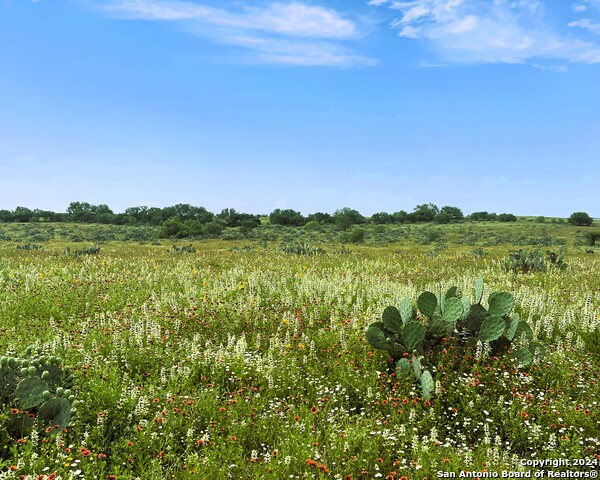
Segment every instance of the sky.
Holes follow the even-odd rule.
[[[350,207],[363,213],[410,211],[422,203],[457,206],[466,214],[476,211],[567,217],[578,210],[600,218],[600,0],[267,0],[245,1],[181,0],[0,0],[0,209],[12,210],[18,206],[63,212],[73,200],[110,206],[116,214],[136,205],[163,207],[185,202],[218,213],[224,208],[265,215],[277,208],[290,208],[306,214]]]

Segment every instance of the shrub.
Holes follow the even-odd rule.
[[[570,224],[577,226],[589,226],[593,224],[593,219],[587,213],[583,212],[575,212],[571,214],[568,220]]]
[[[288,226],[302,226],[306,223],[306,219],[300,214],[302,213],[289,209],[283,210],[277,209],[270,213],[269,218],[270,223],[273,224]]]
[[[517,217],[515,215],[507,213],[502,213],[497,216],[497,220],[500,222],[515,222],[517,221]]]
[[[342,230],[346,230],[353,225],[362,224],[366,222],[366,219],[356,210],[345,207],[335,211],[333,216],[335,224],[338,228]]]
[[[306,223],[304,227],[307,231],[316,231],[320,229],[321,228],[320,224],[316,221],[315,220],[311,220]]]

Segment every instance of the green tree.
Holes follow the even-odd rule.
[[[413,211],[410,215],[412,221],[417,223],[422,222],[433,222],[435,218],[439,213],[439,208],[435,204],[431,203],[416,205]]]
[[[370,219],[372,223],[377,224],[387,224],[395,222],[393,216],[388,213],[384,212],[380,212],[373,214]]]
[[[335,211],[333,216],[336,226],[344,231],[353,225],[362,224],[366,222],[366,219],[356,210],[352,209],[348,207],[344,207]]]
[[[302,226],[306,223],[306,219],[302,215],[301,213],[290,209],[275,209],[269,216],[270,223],[275,224],[287,226]]]
[[[593,224],[593,219],[587,213],[583,212],[573,212],[569,218],[569,223],[576,226],[589,226]]]
[[[502,213],[497,216],[497,220],[500,222],[515,222],[517,221],[517,217],[513,214],[507,213]]]
[[[464,217],[463,213],[460,208],[456,207],[448,206],[444,206],[436,216],[435,221],[442,224],[452,223],[462,221]]]

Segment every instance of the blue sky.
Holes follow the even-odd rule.
[[[0,208],[28,207],[64,211],[72,200],[108,204],[116,213],[140,204],[159,207],[187,202],[217,212],[226,207],[253,213],[268,213],[276,208],[291,208],[307,213],[352,207],[364,214],[412,209],[422,203],[457,206],[467,213],[484,210],[529,215],[564,216],[580,210],[600,217],[600,0],[304,0],[217,1],[207,0],[0,0]]]

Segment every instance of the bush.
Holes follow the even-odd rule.
[[[282,209],[277,209],[270,213],[269,218],[270,223],[273,224],[288,226],[302,226],[306,223],[306,219],[302,215],[300,212],[295,211],[291,209],[281,210]]]
[[[365,218],[356,210],[345,207],[335,211],[333,216],[335,224],[338,228],[342,230],[346,230],[353,225],[362,224],[366,222]]]
[[[515,222],[517,221],[517,217],[515,215],[507,213],[502,213],[497,216],[497,220],[501,222]]]
[[[575,212],[571,214],[568,220],[570,224],[577,226],[589,226],[593,224],[593,220],[587,213],[583,212]]]

